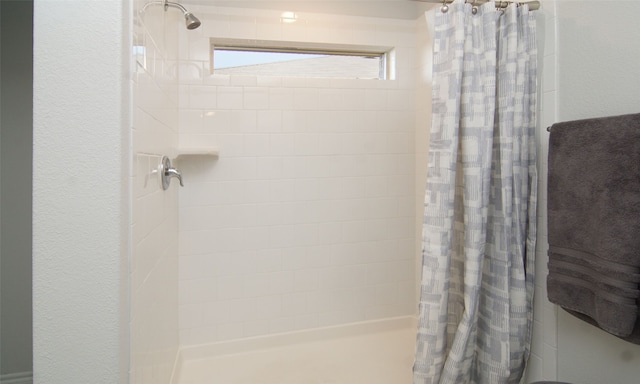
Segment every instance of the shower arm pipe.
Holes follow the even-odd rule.
[[[514,3],[518,5],[523,5],[525,4],[529,6],[529,10],[534,11],[539,10],[540,6],[540,2],[536,0],[532,1],[520,1],[522,2],[514,1],[495,1],[496,8],[505,8],[511,4]],[[414,1],[430,3],[437,4],[451,4],[455,0],[412,0]],[[492,2],[489,0],[465,0],[466,3],[470,3],[474,5],[481,5],[488,2]]]
[[[140,11],[142,14],[146,11],[148,7],[153,6],[163,6],[165,13],[169,7],[177,8],[182,12],[185,19],[186,27],[190,30],[198,28],[201,24],[200,20],[196,17],[183,6],[181,4],[166,0],[162,1],[151,1],[145,4]]]
[[[164,6],[164,10],[167,11],[168,7],[172,7],[180,9],[184,14],[189,13],[187,9],[185,7],[178,3],[170,2],[166,0],[162,1],[152,1],[148,2],[143,6],[142,10],[144,13],[148,7],[153,6]]]

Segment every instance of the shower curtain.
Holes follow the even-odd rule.
[[[535,143],[537,71],[535,16],[526,6],[511,5],[504,10],[496,10],[494,2],[477,7],[455,0],[446,13],[436,9],[433,69],[433,114],[423,224],[422,278],[413,384],[460,383],[494,384],[520,382],[529,354],[533,312],[534,266],[537,180]]]

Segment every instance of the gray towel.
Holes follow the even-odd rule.
[[[549,300],[577,316],[620,338],[640,344],[639,300],[640,292],[640,114],[573,121],[555,124],[550,128],[548,194],[549,269],[547,283]]]

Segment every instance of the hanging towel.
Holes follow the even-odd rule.
[[[548,185],[549,274],[547,279],[548,299],[574,315],[620,338],[640,344],[639,302],[640,298],[640,114],[628,115],[573,121],[555,124],[550,128]]]

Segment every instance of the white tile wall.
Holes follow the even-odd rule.
[[[424,208],[424,197],[427,178],[428,154],[431,124],[432,80],[432,51],[433,39],[434,11],[428,11],[425,19],[417,19],[417,42],[416,59],[418,64],[416,97],[415,142],[415,198],[412,208],[416,211],[415,225],[415,241],[413,245],[416,255],[421,255],[422,245],[422,223]],[[420,282],[422,270],[422,261],[420,256],[415,259],[416,291],[416,296],[419,300],[420,290]]]
[[[421,18],[416,23],[348,17],[332,21],[318,15],[304,15],[298,25],[279,24],[276,13],[218,9],[202,13],[203,28],[189,32],[180,30],[179,86],[171,69],[173,48],[165,23],[178,22],[150,10],[135,38],[146,48],[134,75],[135,112],[134,131],[134,186],[132,308],[132,382],[162,382],[169,373],[178,343],[172,330],[178,327],[173,306],[177,305],[175,269],[179,261],[180,281],[179,295],[181,342],[186,345],[390,316],[413,314],[414,308],[421,210],[430,117],[430,53],[428,31]],[[397,80],[381,82],[208,75],[208,36],[277,39],[397,46]],[[539,138],[540,164],[538,270],[534,339],[527,381],[556,379],[556,308],[546,300],[546,127],[556,121],[555,1],[545,0],[539,13],[541,88]],[[179,120],[181,145],[216,145],[223,151],[218,161],[187,160],[180,164],[188,182],[180,197],[180,259],[176,261],[177,241],[170,236],[176,231],[175,189],[161,193],[151,172],[157,165],[160,153],[169,152],[178,141],[175,121]]]
[[[415,312],[416,163],[415,64],[416,22],[353,17],[301,14],[295,24],[280,24],[280,12],[200,7],[197,11],[203,27],[195,31],[181,31],[179,141],[182,146],[211,144],[220,148],[220,159],[191,158],[180,161],[186,187],[180,190],[180,339],[183,346],[386,317],[409,315]],[[396,80],[309,79],[208,74],[208,37],[271,39],[397,47]]]
[[[134,56],[132,76],[133,104],[133,125],[132,129],[133,157],[132,248],[131,273],[131,363],[130,382],[135,384],[170,383],[178,348],[178,235],[178,203],[177,188],[174,184],[168,191],[162,191],[156,173],[162,154],[168,154],[177,146],[178,136],[178,86],[176,69],[177,47],[177,29],[180,24],[179,14],[165,13],[161,7],[149,7],[145,13],[137,12],[146,1],[136,1],[134,8],[134,46],[140,54]]]
[[[527,382],[557,379],[557,307],[547,300],[546,279],[548,272],[547,263],[548,259],[547,224],[546,204],[547,198],[546,182],[547,178],[548,142],[548,133],[545,129],[557,121],[556,99],[557,86],[556,75],[556,0],[544,0],[541,5],[541,9],[537,11],[538,29],[539,64],[539,111],[538,128],[536,137],[538,150],[538,230],[536,250],[536,278],[534,312],[534,323],[531,356],[527,372]]]

